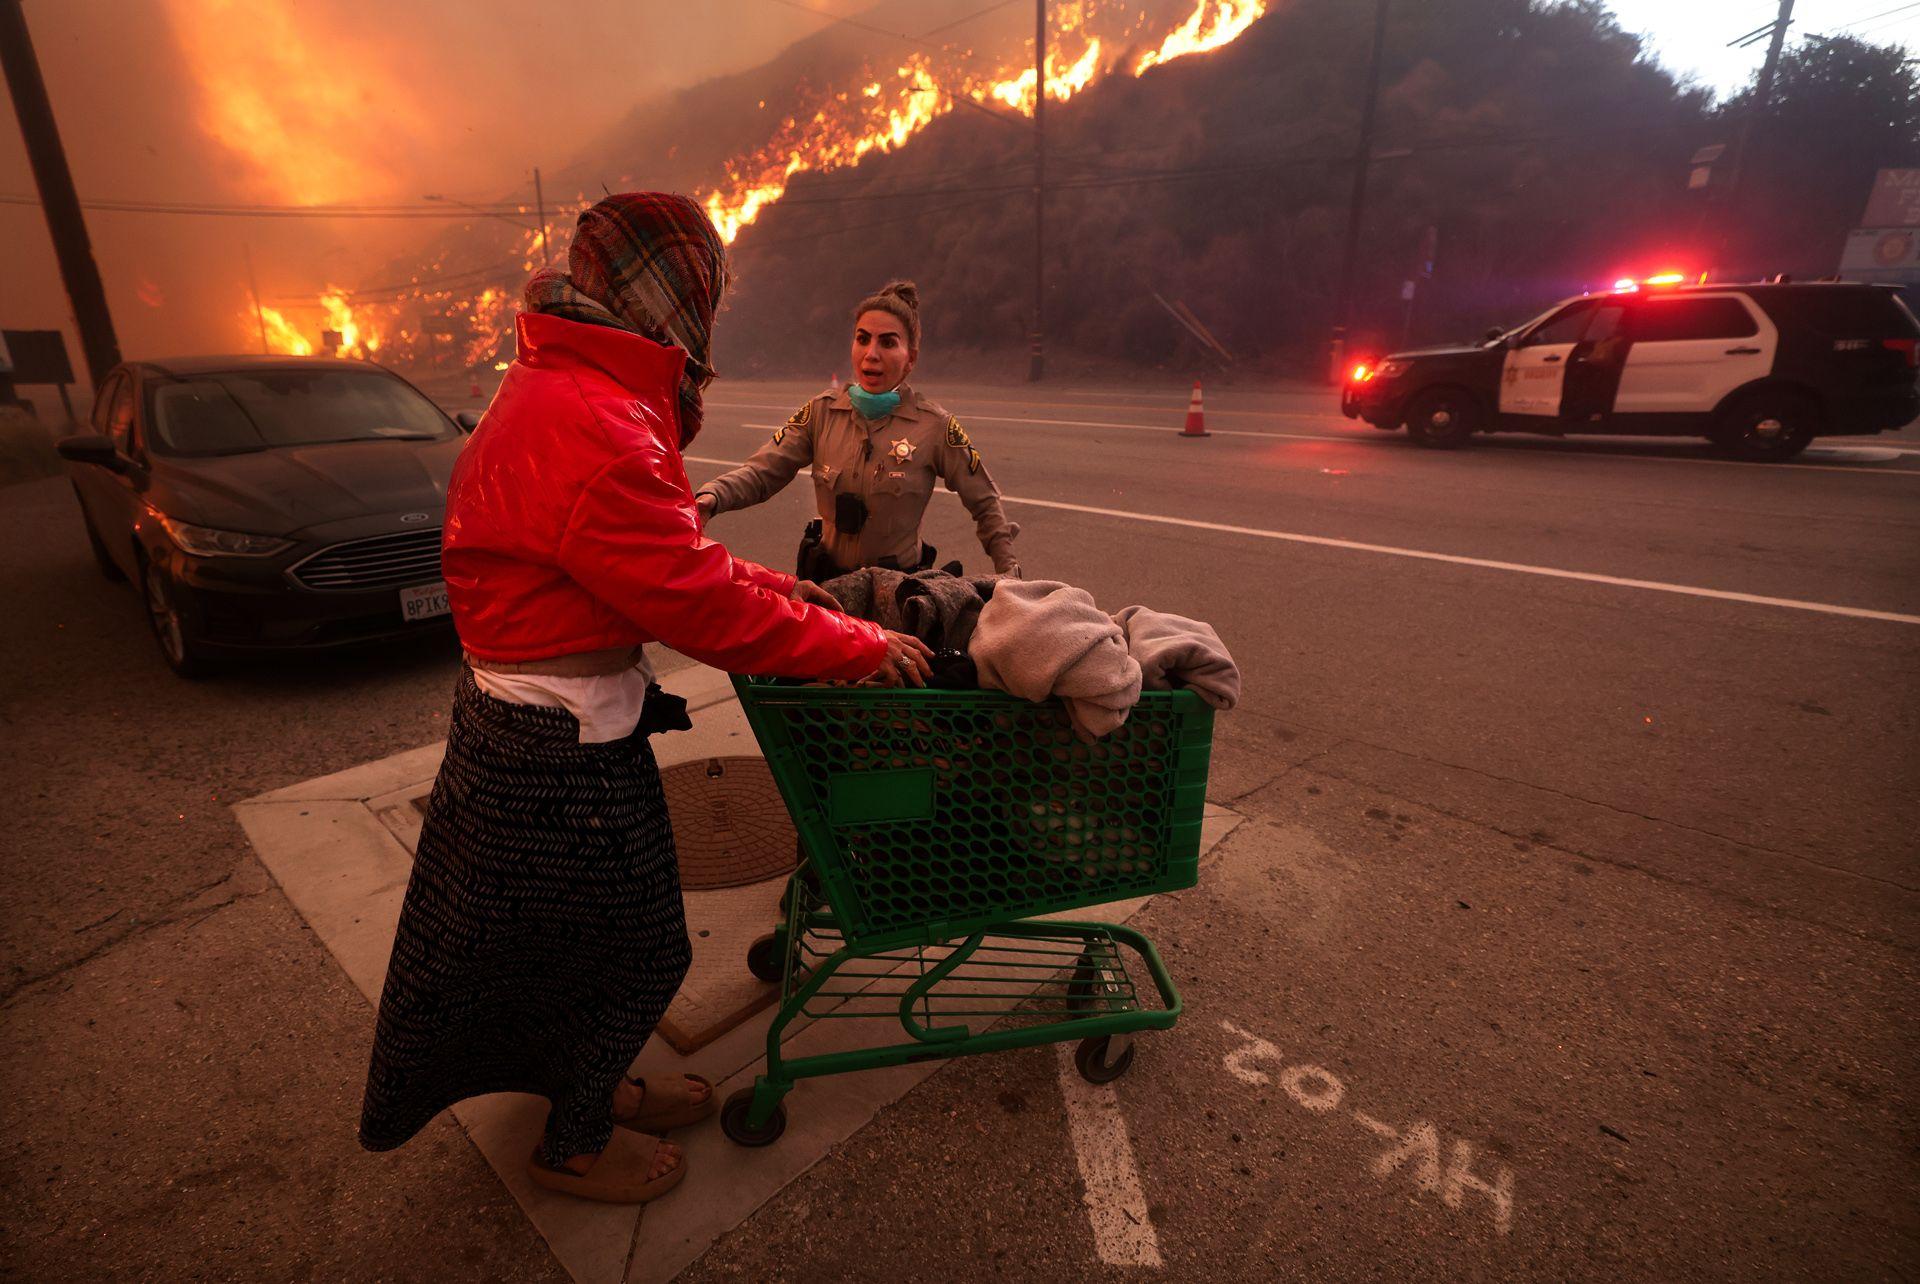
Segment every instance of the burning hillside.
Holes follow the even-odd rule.
[[[866,40],[856,58],[820,58],[786,86],[787,110],[775,113],[761,99],[748,127],[712,131],[752,139],[705,161],[698,156],[700,115],[657,155],[626,153],[618,161],[622,184],[677,187],[696,193],[729,243],[784,197],[796,176],[855,168],[868,156],[897,151],[939,119],[963,108],[1012,118],[1034,112],[1036,83],[1030,38],[1013,37],[975,46],[913,41],[899,55],[875,59]],[[350,289],[329,288],[307,307],[236,309],[246,336],[279,351],[326,350],[417,365],[467,367],[493,362],[502,339],[514,284],[541,259],[543,233],[564,239],[575,214],[598,194],[585,191],[591,168],[575,166],[572,197],[548,206],[544,228],[532,202],[517,201],[476,208],[485,217],[459,226],[406,269],[401,282]],[[1153,67],[1231,43],[1268,9],[1265,0],[1058,0],[1050,7],[1047,94],[1061,102],[1110,75],[1136,76]],[[249,99],[231,92],[224,101],[240,113]]]

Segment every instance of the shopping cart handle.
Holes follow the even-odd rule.
[[[903,1027],[915,1038],[928,1043],[948,1043],[967,1038],[971,1032],[964,1023],[952,1026],[934,1027],[916,1021],[912,1007],[949,974],[964,963],[984,941],[985,932],[974,934],[907,988],[900,1001],[899,1014]]]

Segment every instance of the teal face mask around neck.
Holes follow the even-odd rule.
[[[858,414],[867,420],[879,420],[893,413],[901,403],[901,395],[897,389],[877,394],[867,392],[857,384],[851,384],[847,389],[849,397]]]

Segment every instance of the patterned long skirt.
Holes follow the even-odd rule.
[[[399,1147],[444,1108],[471,1096],[497,1092],[531,1092],[551,1101],[542,1155],[550,1163],[604,1148],[610,1136],[612,1092],[661,1019],[691,964],[678,869],[662,785],[651,748],[643,734],[604,744],[580,744],[576,719],[562,710],[510,704],[484,695],[464,668],[456,692],[447,752],[430,797],[382,995],[363,1108],[360,1142],[371,1151]]]

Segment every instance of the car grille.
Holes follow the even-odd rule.
[[[412,531],[345,542],[323,549],[290,568],[291,578],[307,588],[326,591],[361,590],[425,584],[441,578],[440,556],[441,532],[435,529]]]

